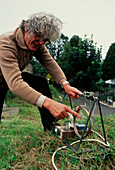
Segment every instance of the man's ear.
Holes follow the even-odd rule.
[[[29,24],[28,22],[25,27],[25,32],[27,32],[27,28]]]

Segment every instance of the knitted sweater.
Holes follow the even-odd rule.
[[[25,82],[24,82],[22,78],[21,73],[31,60],[33,56],[39,61],[48,72],[54,78],[57,83],[59,83],[61,79],[66,79],[66,78],[63,72],[59,66],[56,62],[51,56],[44,45],[40,47],[34,52],[29,50],[26,45],[24,40],[24,36],[22,31],[20,27],[15,30],[15,31],[4,34],[0,36],[0,87],[3,87],[6,82],[8,86],[11,91],[15,94],[19,96],[23,99],[35,105],[37,103],[36,102],[41,95],[42,94],[38,92],[32,88]]]

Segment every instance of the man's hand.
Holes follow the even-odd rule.
[[[64,119],[65,117],[68,118],[69,116],[68,112],[72,114],[77,117],[79,117],[78,113],[77,113],[73,110],[67,106],[58,102],[55,101],[49,98],[46,98],[42,106],[49,110],[51,113],[55,118],[61,120],[59,119]]]
[[[69,85],[70,84],[65,84],[63,87],[66,93],[73,99],[75,99],[79,97],[79,95],[77,94],[83,95],[83,93],[76,88]]]

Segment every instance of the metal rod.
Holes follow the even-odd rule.
[[[107,143],[107,141],[105,131],[103,119],[102,114],[101,108],[99,100],[98,99],[98,103],[100,114],[102,125],[103,133],[105,141],[106,145]]]
[[[76,149],[77,152],[79,148],[83,138],[85,131],[87,128],[87,126],[91,116],[95,103],[97,100],[98,99],[94,99],[94,101],[89,115],[86,123],[85,128],[80,139],[80,141]]]

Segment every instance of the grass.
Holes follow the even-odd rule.
[[[38,111],[37,107],[31,105],[18,98],[13,98],[6,103],[10,106],[16,106],[20,107],[19,113],[14,116],[9,116],[2,118],[2,122],[0,125],[0,169],[5,170],[9,169],[14,170],[22,169],[23,170],[54,170],[51,159],[53,154],[55,150],[63,145],[62,141],[58,139],[55,135],[50,132],[46,132],[44,133],[39,111]],[[56,154],[55,163],[58,169],[65,170],[84,170],[88,169],[90,170],[99,169],[97,170],[105,169],[109,170],[115,168],[114,160],[115,138],[115,115],[109,115],[108,117],[104,117],[105,128],[108,142],[110,143],[110,148],[106,151],[105,155],[105,159],[102,159],[80,160],[64,155],[64,154],[70,154],[76,156],[70,149],[66,150],[61,150],[62,155]],[[99,156],[97,157],[103,156],[100,149],[100,145],[96,143],[83,142],[80,147],[80,150],[83,150],[87,148],[92,148],[98,151],[93,153],[89,153],[78,155],[84,157]],[[100,119],[97,115],[95,121],[97,125],[95,129],[99,128],[100,124]],[[98,137],[96,135],[92,136],[86,138]],[[79,139],[72,139],[70,142],[74,141]],[[73,146],[77,147],[77,144]]]

